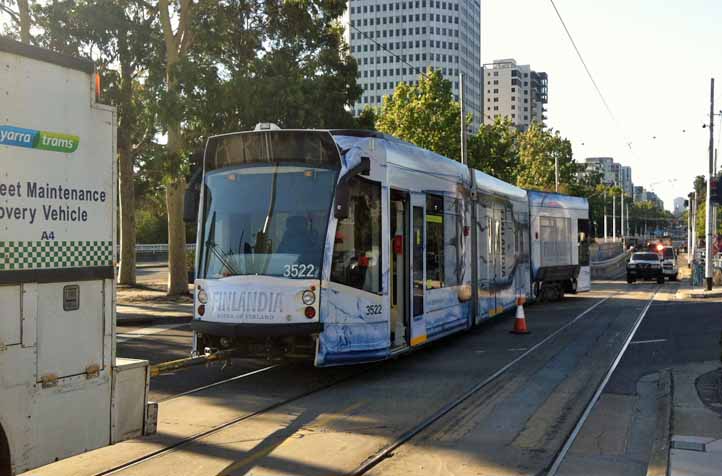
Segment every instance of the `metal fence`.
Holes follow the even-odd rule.
[[[167,254],[168,250],[168,244],[136,244],[136,254],[140,255],[157,254]],[[186,244],[186,251],[195,251],[196,244]]]

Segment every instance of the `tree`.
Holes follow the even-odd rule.
[[[430,69],[419,77],[418,86],[401,83],[397,85],[392,96],[385,96],[376,124],[378,130],[455,160],[460,160],[460,104],[453,99],[451,82],[444,79],[439,71]]]
[[[135,284],[135,252],[136,236],[134,178],[135,158],[141,148],[148,146],[155,132],[152,115],[145,106],[144,88],[139,79],[147,70],[152,57],[149,52],[157,48],[159,39],[153,35],[154,12],[148,8],[144,0],[87,0],[75,2],[55,2],[36,8],[36,16],[41,32],[37,39],[43,46],[76,56],[87,56],[93,52],[97,70],[102,78],[101,102],[117,106],[117,144],[119,180],[120,230],[120,262],[118,280],[120,284]]]
[[[359,115],[356,119],[355,127],[361,129],[372,130],[376,129],[377,114],[375,109],[370,106],[366,106]]]
[[[470,137],[468,145],[468,160],[470,166],[507,182],[514,183],[517,179],[519,157],[518,145],[519,133],[509,118],[496,118],[494,124],[485,124],[481,126],[477,134]]]
[[[191,20],[194,14],[194,4],[192,0],[181,0],[177,3],[173,0],[174,12],[170,10],[169,0],[158,0],[158,8],[165,49],[164,65],[165,81],[165,93],[160,107],[166,110],[166,114],[161,116],[162,124],[167,132],[166,159],[168,174],[166,178],[166,205],[168,224],[168,295],[176,295],[188,293],[187,271],[185,263],[185,226],[182,216],[184,193],[186,185],[183,166],[184,144],[182,133],[183,118],[178,107],[182,94],[182,88],[178,75],[192,42]],[[174,29],[170,15],[177,15],[177,25]]]
[[[579,169],[573,158],[571,144],[567,139],[561,137],[560,132],[542,128],[537,123],[533,123],[528,130],[520,134],[519,147],[519,165],[517,179],[517,185],[523,188],[550,191],[555,191],[555,158],[559,162],[559,191],[563,193],[569,193],[573,185],[577,180]]]
[[[30,30],[32,22],[31,12],[29,2],[28,0],[0,0],[0,12],[3,12],[7,14],[18,30],[20,41],[27,44],[30,44],[32,40]]]

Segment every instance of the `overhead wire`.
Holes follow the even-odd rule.
[[[377,41],[372,37],[371,37],[354,25],[351,25],[352,28],[362,35],[365,39],[369,40],[395,58],[400,62],[408,66],[416,73],[420,73],[420,69],[412,65],[400,56],[396,54],[390,50],[383,44]]]
[[[632,148],[632,142],[628,139],[615,115],[601,90],[576,43],[561,14],[554,1],[555,0],[549,0],[568,38],[587,75],[610,117],[618,129],[622,136],[624,144],[636,159],[636,155]]]

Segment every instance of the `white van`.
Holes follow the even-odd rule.
[[[673,246],[664,246],[660,252],[659,252],[662,258],[663,264],[663,274],[671,281],[676,281],[678,277],[678,273],[677,254]]]

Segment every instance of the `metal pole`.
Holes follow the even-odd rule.
[[[607,192],[605,189],[604,194],[604,240],[605,244],[607,242],[607,238],[609,235],[607,232]]]
[[[630,230],[629,223],[629,204],[627,204],[626,207],[625,216],[626,222],[625,229],[627,233],[627,234],[631,236],[632,234]]]
[[[466,132],[464,112],[464,77],[463,73],[459,73],[459,91],[460,113],[460,131],[461,153],[461,164],[467,164],[466,137]]]
[[[705,236],[706,236],[705,243],[706,248],[705,257],[705,280],[707,291],[712,290],[712,241],[713,237],[712,232],[712,217],[711,194],[711,180],[713,175],[714,143],[713,128],[714,130],[714,78],[711,78],[710,89],[710,103],[709,144],[709,171],[707,179]]]
[[[558,157],[555,153],[555,190],[558,194],[559,190],[559,162]]]
[[[697,242],[696,230],[697,212],[697,192],[695,189],[693,203],[694,204],[692,214],[692,241],[691,252],[693,261],[694,261],[696,252]]]
[[[691,230],[692,216],[693,203],[692,194],[688,194],[688,238],[687,255],[688,267],[691,263],[692,234]]]
[[[616,241],[616,195],[612,195],[613,200],[612,221],[612,237],[613,241]]]
[[[622,236],[622,241],[624,241],[624,190],[622,190],[622,203],[621,207],[619,211],[619,227],[621,231],[620,235]]]

